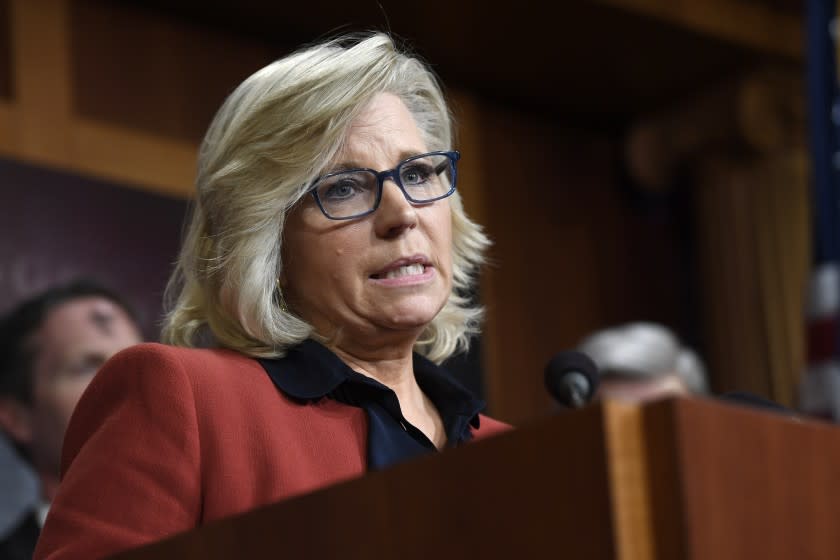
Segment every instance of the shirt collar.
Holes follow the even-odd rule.
[[[310,338],[300,344],[289,349],[285,357],[272,359],[264,358],[257,359],[278,389],[293,399],[305,401],[316,400],[328,396],[344,383],[362,384],[376,389],[390,391],[386,386],[371,378],[356,372],[325,346]],[[438,409],[443,417],[457,416],[466,418],[475,429],[479,427],[479,413],[486,405],[456,381],[448,371],[415,352],[413,358],[414,371],[418,384]]]
[[[300,344],[289,349],[283,358],[262,358],[258,360],[276,386],[288,396],[298,400],[318,400],[334,390],[347,379],[352,370],[332,352],[316,341],[308,339]]]

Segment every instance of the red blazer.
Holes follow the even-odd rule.
[[[109,361],[91,383],[73,415],[64,442],[62,465],[63,479],[36,549],[34,559],[93,559],[162,538],[215,520],[364,474],[366,458],[367,419],[363,410],[328,399],[302,404],[286,398],[257,361],[232,351],[176,348],[157,344],[145,344],[124,350]],[[478,439],[509,429],[506,425],[483,416],[473,438]]]

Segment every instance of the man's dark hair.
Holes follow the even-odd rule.
[[[40,328],[51,311],[63,304],[71,301],[88,297],[101,297],[110,301],[122,308],[136,324],[137,316],[133,309],[123,298],[113,291],[91,280],[81,279],[53,287],[20,303],[0,320],[0,397],[9,396],[24,404],[32,404],[33,390],[31,370],[35,355],[28,343],[31,336]]]

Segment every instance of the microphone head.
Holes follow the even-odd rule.
[[[545,381],[546,387],[550,393],[561,405],[571,408],[580,408],[589,403],[594,396],[598,385],[599,375],[597,366],[586,354],[576,351],[563,351],[554,356],[545,367]]]

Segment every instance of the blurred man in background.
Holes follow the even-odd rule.
[[[646,322],[635,322],[598,331],[587,337],[579,346],[579,350],[589,355],[600,369],[601,377],[596,398],[613,398],[643,402],[670,396],[704,395],[708,392],[705,369],[698,356],[692,350],[682,346],[677,336],[664,326]]]
[[[58,485],[62,442],[70,416],[81,395],[101,365],[115,353],[143,340],[133,312],[118,295],[92,282],[79,281],[50,289],[22,303],[0,321],[0,560],[30,558],[50,503]]]

